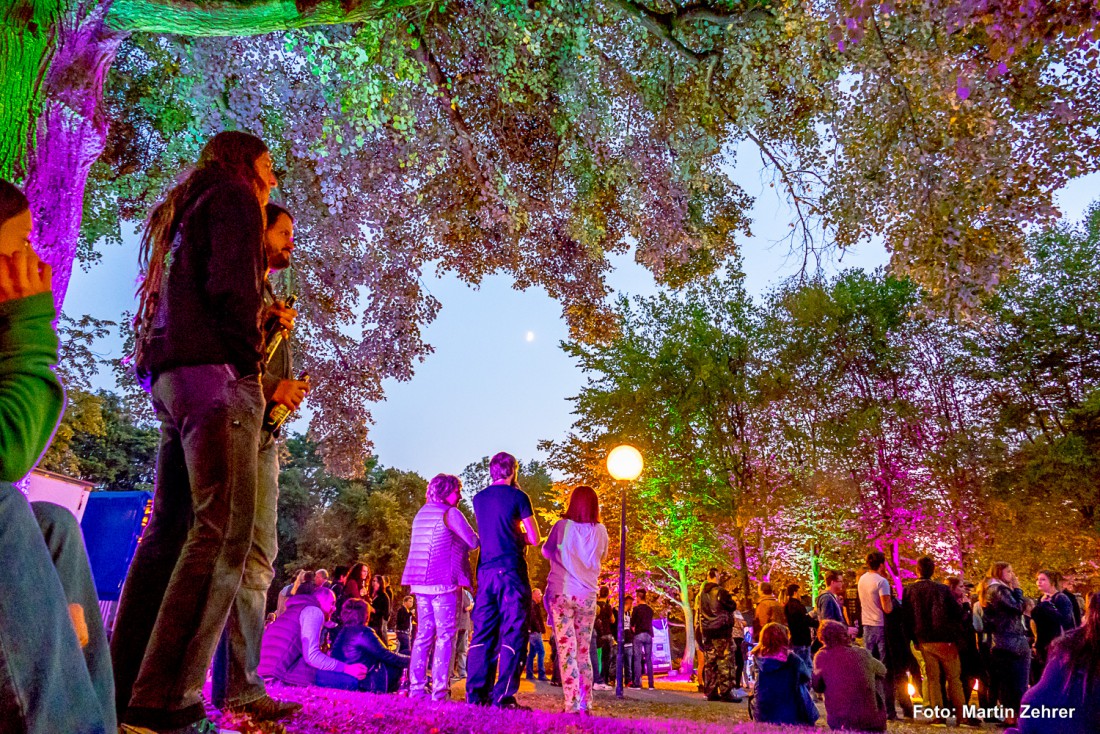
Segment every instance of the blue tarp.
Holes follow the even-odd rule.
[[[119,599],[123,583],[136,550],[153,493],[143,491],[115,492],[111,491],[95,491],[90,494],[81,524],[98,595],[101,601],[115,601]]]

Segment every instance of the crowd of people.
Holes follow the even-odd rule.
[[[799,584],[788,585],[785,602],[778,599],[770,582],[761,583],[755,600],[743,595],[739,608],[729,574],[712,569],[696,600],[703,672],[700,688],[711,699],[737,702],[748,696],[753,717],[770,723],[811,724],[820,716],[810,692],[823,695],[829,727],[878,731],[900,717],[936,724],[979,727],[986,723],[1017,727],[1022,732],[1100,732],[1100,592],[1084,599],[1061,586],[1059,574],[1046,569],[1037,573],[1038,598],[1026,598],[1010,564],[994,563],[979,587],[952,575],[936,582],[934,560],[926,555],[916,562],[913,583],[900,584],[888,577],[884,553],[869,553],[865,572],[851,585],[839,570],[825,573],[825,589],[815,600],[799,595]],[[922,691],[919,705],[912,701],[914,691]]]
[[[214,706],[259,722],[284,720],[301,707],[268,695],[269,682],[391,693],[407,682],[409,696],[447,700],[453,677],[464,677],[467,703],[523,710],[516,696],[523,675],[561,685],[564,711],[589,714],[621,658],[628,687],[654,687],[652,589],[634,588],[620,618],[601,577],[610,542],[595,489],[574,487],[562,516],[543,538],[514,456],[499,452],[490,462],[490,483],[472,497],[476,531],[458,507],[462,482],[448,473],[433,477],[413,524],[399,603],[386,578],[361,563],[300,574],[281,594],[275,615],[264,615],[277,552],[278,451],[279,427],[311,391],[307,376],[295,377],[289,338],[298,312],[272,288],[269,275],[289,266],[294,247],[294,215],[268,200],[277,183],[266,144],[245,132],[224,132],[207,142],[198,160],[150,214],[141,246],[142,274],[131,367],[151,398],[162,428],[152,512],[128,574],[108,647],[79,528],[69,514],[31,505],[12,483],[25,475],[47,446],[64,407],[64,391],[54,372],[59,355],[49,269],[31,250],[31,205],[15,186],[0,180],[0,524],[0,558],[21,571],[0,596],[0,719],[17,731],[92,734],[214,734],[202,694],[210,670]],[[1036,580],[1040,597],[1027,599],[1010,565],[997,562],[978,588],[952,576],[939,583],[930,557],[917,562],[917,581],[902,587],[881,553],[872,552],[858,581],[830,571],[816,601],[791,583],[781,601],[771,583],[731,592],[731,575],[713,568],[696,598],[701,690],[711,699],[734,702],[748,697],[751,715],[762,722],[810,724],[820,716],[814,694],[823,697],[830,727],[881,730],[898,714],[967,726],[995,720],[1025,732],[1100,732],[1100,592],[1084,601],[1061,587],[1058,574],[1043,570]],[[526,551],[538,545],[551,567],[544,591],[532,589]],[[924,689],[919,708],[912,702],[909,685]],[[1069,715],[1027,716],[1028,708]]]

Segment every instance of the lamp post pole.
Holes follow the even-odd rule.
[[[620,481],[620,499],[621,503],[620,526],[620,553],[619,576],[618,605],[618,620],[617,639],[618,649],[616,679],[616,697],[620,699],[624,698],[624,667],[625,663],[624,624],[625,581],[626,561],[626,538],[627,534],[625,481]]]
[[[624,628],[625,585],[626,575],[626,482],[637,480],[643,469],[644,463],[640,452],[631,445],[620,445],[610,451],[607,457],[607,466],[609,474],[619,483],[620,495],[620,550],[617,635],[618,649],[616,672],[616,697],[620,699],[624,698],[623,679],[625,663]]]

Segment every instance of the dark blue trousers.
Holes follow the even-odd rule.
[[[472,704],[501,706],[510,702],[518,690],[527,648],[526,617],[531,604],[531,589],[525,570],[514,568],[478,569],[478,589],[472,616],[473,631],[468,651],[467,672],[467,701]]]

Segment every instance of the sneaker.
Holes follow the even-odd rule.
[[[597,683],[592,686],[594,690],[606,691],[611,690],[611,686],[603,683]]]
[[[744,689],[739,687],[739,688],[734,689],[733,694],[736,697],[740,698],[744,698],[748,696],[748,692]]]
[[[562,687],[562,683],[561,681],[557,681],[551,680],[549,684],[553,687],[557,687],[561,688]]]
[[[303,708],[302,703],[276,700],[265,694],[261,698],[238,707],[226,709],[228,713],[239,714],[244,714],[257,721],[274,721],[286,719],[295,714]]]

